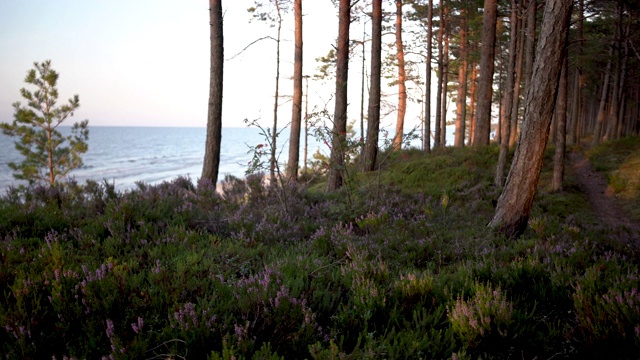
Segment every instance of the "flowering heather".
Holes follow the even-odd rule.
[[[505,337],[509,334],[507,330],[512,321],[513,305],[506,297],[499,287],[494,289],[490,286],[479,284],[475,284],[475,294],[466,301],[460,295],[456,300],[454,306],[447,309],[447,315],[455,332],[463,339],[473,346],[480,338],[497,332],[500,336]]]
[[[313,190],[323,184],[265,185],[258,175],[247,179],[225,178],[221,194],[207,180],[195,185],[186,177],[158,185],[138,184],[137,188],[117,194],[108,182],[14,189],[0,200],[0,353],[5,358],[81,359],[194,358],[386,358],[390,359],[554,357],[577,358],[640,358],[639,250],[623,242],[619,233],[606,231],[594,220],[581,193],[570,182],[564,192],[552,193],[541,187],[532,212],[532,227],[518,240],[509,240],[488,231],[485,225],[494,210],[491,202],[500,194],[493,184],[494,147],[479,149],[455,149],[427,157],[418,152],[388,155],[382,171],[353,176],[343,190],[330,194]]]

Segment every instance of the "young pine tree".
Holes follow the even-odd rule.
[[[35,86],[36,90],[32,92],[24,88],[20,90],[22,97],[27,100],[27,106],[23,106],[19,101],[13,104],[15,111],[13,124],[1,123],[0,127],[5,135],[20,138],[15,143],[16,148],[25,159],[20,163],[10,162],[9,167],[15,171],[14,175],[16,179],[26,180],[31,184],[38,182],[48,182],[51,186],[58,180],[83,164],[81,156],[88,150],[87,142],[89,133],[87,120],[75,123],[71,129],[71,135],[65,137],[58,131],[58,127],[79,108],[79,98],[77,94],[66,104],[57,107],[58,91],[56,87],[59,74],[51,68],[51,60],[33,64],[35,68],[28,71],[25,82]]]

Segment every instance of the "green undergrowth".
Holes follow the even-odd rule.
[[[587,151],[588,158],[596,170],[604,173],[607,179],[608,185],[608,191],[614,194],[625,210],[635,221],[640,221],[640,181],[640,137],[636,136],[603,143]]]
[[[485,228],[500,192],[492,183],[497,147],[474,149],[452,149],[426,156],[414,150],[390,155],[382,171],[353,177],[340,192],[328,194],[299,187],[269,188],[259,185],[259,176],[244,180],[226,177],[222,196],[215,193],[213,185],[182,178],[155,186],[140,184],[133,190],[117,193],[109,183],[65,184],[50,189],[42,187],[9,191],[0,202],[0,356],[12,359],[68,358],[373,359],[637,358],[640,354],[639,250],[595,220],[583,195],[569,176],[562,192],[549,191],[549,150],[527,232],[517,240],[506,239]]]

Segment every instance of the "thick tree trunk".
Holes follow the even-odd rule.
[[[433,23],[433,0],[429,0],[428,6],[427,48],[426,72],[425,89],[425,109],[423,143],[423,148],[428,154],[431,150],[431,81],[432,63]]]
[[[406,90],[406,78],[404,52],[402,37],[402,0],[396,0],[396,23],[395,27],[396,37],[396,45],[398,66],[398,103],[396,129],[392,144],[394,150],[400,150],[402,146],[402,143],[406,110],[407,93]]]
[[[222,119],[223,77],[223,66],[224,62],[223,47],[223,21],[221,0],[210,0],[210,40],[211,44],[210,59],[210,89],[208,107],[207,131],[205,149],[205,153],[202,176],[202,180],[209,180],[214,187],[217,182],[220,159]]]
[[[559,83],[556,105],[555,117],[557,130],[553,168],[552,187],[552,191],[561,191],[563,187],[565,164],[567,118],[567,98],[568,76],[568,58],[566,49]]]
[[[294,74],[293,81],[292,117],[289,144],[289,155],[287,175],[290,180],[297,181],[299,163],[300,141],[300,137],[302,118],[302,89],[303,67],[303,49],[302,26],[302,0],[295,0],[294,6],[295,28]]]
[[[497,168],[494,180],[496,186],[500,187],[504,185],[505,172],[509,147],[510,129],[510,122],[514,92],[515,81],[514,76],[517,48],[516,50],[519,29],[518,28],[517,5],[516,0],[511,0],[510,30],[509,57],[507,66],[507,70],[504,99],[503,102],[504,116],[501,122],[501,128],[502,138],[500,144],[500,149]]]
[[[367,133],[364,156],[364,171],[373,171],[376,167],[380,118],[381,75],[381,45],[382,23],[382,0],[373,0],[372,23],[371,71],[370,90],[369,96]]]
[[[339,5],[339,28],[337,46],[336,71],[336,90],[334,114],[334,121],[332,135],[332,144],[329,168],[327,180],[327,191],[334,191],[340,188],[343,183],[343,174],[345,165],[344,158],[346,143],[347,103],[348,68],[349,56],[349,43],[350,9],[351,7],[350,0],[340,0]]]
[[[497,0],[484,0],[483,28],[480,61],[480,77],[478,87],[478,96],[477,111],[473,143],[474,146],[485,145],[489,145],[491,123],[492,91],[494,68],[495,47],[496,33],[497,9]]]
[[[537,189],[545,149],[549,134],[549,128],[554,108],[557,92],[558,83],[569,24],[571,6],[572,2],[564,0],[547,0],[544,15],[530,89],[527,91],[524,121],[521,136],[504,189],[498,201],[495,214],[489,226],[497,229],[509,237],[517,237],[523,232],[527,225],[532,202]]]
[[[460,38],[460,63],[458,73],[458,89],[456,115],[455,135],[454,146],[459,147],[464,147],[465,134],[467,86],[467,19],[467,13],[464,7],[461,10],[460,22],[461,21],[459,34]]]

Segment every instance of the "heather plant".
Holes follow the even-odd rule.
[[[543,183],[532,219],[544,219],[544,226],[527,232],[516,242],[486,231],[485,222],[492,212],[491,200],[497,197],[488,160],[493,148],[448,150],[431,158],[407,151],[409,158],[391,155],[382,176],[379,197],[358,184],[351,208],[341,192],[330,194],[298,188],[290,191],[290,214],[285,213],[275,193],[254,180],[230,179],[220,195],[208,181],[194,185],[187,177],[157,185],[140,184],[134,189],[115,193],[110,183],[62,184],[58,187],[27,187],[10,191],[0,202],[0,354],[10,358],[317,358],[388,359],[439,358],[588,357],[634,358],[640,353],[637,335],[638,250],[594,222],[581,195],[572,185],[558,193],[547,192]],[[446,189],[427,182],[421,192],[402,182],[408,168],[415,178],[443,170],[449,166],[475,174],[446,177]]]
[[[293,203],[291,199],[291,192],[296,192],[298,187],[295,182],[290,180],[294,177],[290,174],[285,174],[281,169],[279,161],[279,154],[276,156],[275,140],[286,127],[282,128],[279,132],[273,133],[271,128],[263,128],[259,123],[257,119],[252,121],[245,119],[245,123],[249,126],[255,127],[259,129],[259,133],[265,140],[265,144],[249,145],[248,153],[254,155],[249,162],[245,173],[247,176],[254,175],[260,175],[269,168],[270,176],[267,189],[275,196],[275,199],[286,214],[291,215],[292,211],[291,207]],[[262,181],[258,184],[248,178],[249,184],[253,184],[251,187],[252,193],[255,193],[258,187],[262,187]]]
[[[640,275],[637,268],[630,268],[627,273],[620,273],[615,275],[603,274],[603,269],[609,268],[616,259],[612,259],[597,266],[588,268],[585,274],[575,285],[573,296],[574,305],[576,312],[576,320],[581,331],[588,341],[598,344],[605,342],[640,345],[640,294],[638,290]]]
[[[473,296],[465,300],[462,296],[458,296],[454,305],[447,309],[447,316],[455,333],[467,344],[473,346],[478,344],[483,338],[492,335],[498,335],[503,338],[508,336],[508,330],[509,326],[512,322],[513,304],[505,298],[506,296],[499,287],[494,289],[491,285],[486,285],[477,283],[473,286],[475,292]]]

